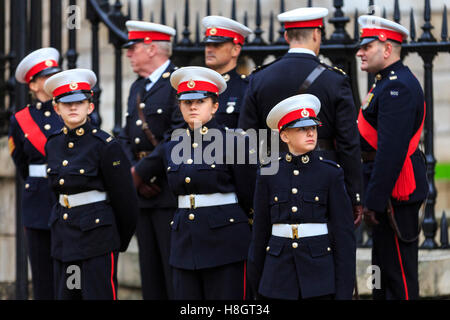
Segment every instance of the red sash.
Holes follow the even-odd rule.
[[[26,137],[30,142],[41,154],[45,156],[45,145],[47,141],[46,137],[41,130],[34,120],[31,115],[28,106],[15,114],[18,123],[24,133]]]
[[[392,197],[401,201],[406,201],[416,188],[416,184],[412,164],[410,157],[415,151],[417,149],[420,139],[424,123],[426,111],[426,106],[424,102],[424,113],[421,125],[417,132],[415,133],[410,141],[406,158],[399,176],[392,192]],[[361,108],[360,110],[358,120],[358,127],[360,134],[368,143],[372,147],[377,151],[377,145],[378,139],[376,130],[364,117]]]

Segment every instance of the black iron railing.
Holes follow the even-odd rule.
[[[49,45],[61,51],[63,42],[67,41],[67,50],[60,59],[66,59],[68,68],[75,68],[77,64],[77,28],[62,28],[64,22],[71,18],[67,8],[62,8],[62,0],[0,0],[0,137],[7,134],[9,116],[25,106],[28,101],[26,86],[17,84],[14,78],[14,72],[18,62],[29,52],[42,46],[42,32],[43,28],[41,15],[44,2],[49,4],[50,18]],[[426,240],[420,246],[427,249],[448,248],[448,226],[444,212],[440,224],[440,246],[435,241],[438,224],[435,217],[436,190],[434,178],[436,161],[434,153],[433,61],[437,53],[450,53],[450,43],[448,38],[447,7],[442,7],[442,23],[439,41],[430,33],[434,27],[431,23],[431,9],[429,0],[424,0],[424,22],[421,35],[417,36],[414,11],[410,9],[410,40],[403,44],[402,57],[415,52],[422,58],[424,73],[424,90],[427,107],[423,138],[421,145],[426,155],[429,184],[429,194],[424,211],[423,233]],[[102,23],[109,30],[109,41],[115,56],[114,75],[114,122],[113,133],[117,135],[121,128],[122,118],[122,96],[127,93],[122,86],[122,51],[121,46],[126,40],[125,21],[129,19],[143,20],[145,10],[150,11],[150,21],[156,22],[154,9],[146,7],[144,1],[138,0],[134,8],[128,0],[125,5],[127,14],[122,13],[124,4],[118,0],[85,0],[86,10],[86,18],[91,24],[91,67],[98,77],[98,82],[94,89],[94,102],[96,106],[96,112],[93,116],[94,121],[101,123],[99,111],[101,94],[100,61],[99,27]],[[350,77],[356,106],[360,106],[360,98],[355,54],[358,48],[359,32],[357,21],[359,14],[374,13],[370,10],[376,3],[372,0],[368,1],[368,11],[359,13],[358,10],[347,14],[342,11],[344,0],[330,0],[334,9],[327,21],[334,30],[326,30],[329,36],[324,36],[321,48],[321,54],[347,73]],[[253,29],[254,34],[248,38],[242,52],[242,56],[252,60],[256,65],[260,65],[270,56],[280,57],[289,49],[283,37],[284,31],[283,25],[277,22],[275,17],[278,12],[284,12],[286,8],[284,0],[279,0],[278,8],[261,8],[261,0],[252,0],[254,4],[254,22],[249,22],[247,10],[243,12],[241,22]],[[173,25],[177,32],[173,40],[173,60],[178,66],[203,65],[202,29],[200,25],[200,17],[213,14],[222,15],[222,12],[212,13],[210,0],[204,0],[203,12],[196,12],[194,23],[190,19],[190,0],[179,1],[184,7],[181,25],[178,29],[178,18],[176,14],[168,12],[165,0],[161,0],[158,23]],[[26,262],[19,217],[18,213],[17,264],[18,298],[26,298]],[[358,232],[358,241],[360,246],[371,246],[370,231],[368,241],[362,241],[368,231],[361,228]],[[401,17],[399,0],[393,2],[393,20],[400,23]],[[238,10],[236,0],[231,0],[230,17],[236,20]],[[263,13],[269,17],[269,27],[264,31],[262,27]],[[7,3],[9,3],[9,20],[14,22],[6,26]],[[6,52],[6,29],[9,33],[9,53]],[[70,0],[68,6],[78,6],[82,1]],[[353,23],[353,35],[347,32],[349,23]],[[368,76],[368,88],[373,81],[373,77]],[[314,4],[312,0],[308,0],[305,5],[310,6]],[[171,24],[166,21],[166,13],[172,20]],[[382,16],[386,17],[386,8],[382,8]]]

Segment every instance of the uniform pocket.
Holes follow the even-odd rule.
[[[310,239],[310,241],[308,241],[308,245],[311,256],[311,257],[316,258],[328,255],[330,255],[332,252],[329,241],[327,238],[322,238],[320,239]]]
[[[327,193],[323,191],[306,191],[303,193],[304,209],[303,207],[304,214],[306,219],[311,219],[314,221],[326,219],[327,207]]]
[[[244,222],[248,222],[248,219],[244,212],[240,212],[236,210],[219,210],[215,212],[210,212],[208,215],[208,223],[211,229],[213,229]]]
[[[80,229],[83,231],[87,231],[95,229],[101,227],[105,226],[109,226],[113,224],[113,214],[111,208],[106,208],[103,210],[95,210],[91,211],[84,216],[80,220]]]
[[[277,241],[276,241],[272,238],[269,242],[267,247],[266,250],[267,254],[273,256],[278,257],[281,253],[284,245],[281,243]]]
[[[271,218],[271,224],[276,223],[282,219],[282,213],[286,211],[286,208],[289,198],[287,190],[279,189],[272,193],[270,197],[269,202]]]

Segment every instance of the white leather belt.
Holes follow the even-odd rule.
[[[238,202],[237,195],[233,192],[229,193],[222,193],[204,194],[200,194],[182,195],[178,196],[178,208],[191,208],[213,206],[220,205],[233,204]]]
[[[280,237],[295,239],[307,237],[323,235],[328,233],[327,223],[305,223],[303,224],[272,224],[272,235]]]
[[[59,203],[64,207],[69,208],[83,205],[98,202],[103,201],[107,199],[107,195],[105,192],[101,192],[96,190],[85,192],[69,195],[61,194],[59,197]]]
[[[47,171],[46,173],[47,167],[47,165],[45,164],[40,164],[38,165],[34,164],[30,164],[29,167],[29,176],[32,177],[47,177]]]

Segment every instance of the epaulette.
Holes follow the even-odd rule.
[[[320,64],[324,66],[329,70],[336,72],[339,74],[346,76],[349,76],[346,73],[346,72],[339,68],[335,66],[331,66],[325,63],[321,60],[320,59]]]
[[[95,127],[92,131],[93,136],[97,137],[98,138],[104,142],[107,143],[111,142],[114,138],[111,135],[104,131],[100,129],[96,128]]]
[[[396,73],[394,73],[396,72],[392,70],[389,75],[389,80],[397,80],[398,78]]]
[[[282,58],[283,57],[278,57],[280,58],[277,58],[273,61],[269,63],[262,65],[258,66],[253,70],[251,74],[257,73],[258,72],[262,70],[276,62]]]
[[[326,163],[336,168],[341,168],[341,166],[337,163],[331,160],[323,158],[322,156],[319,156],[319,160],[324,163]]]

